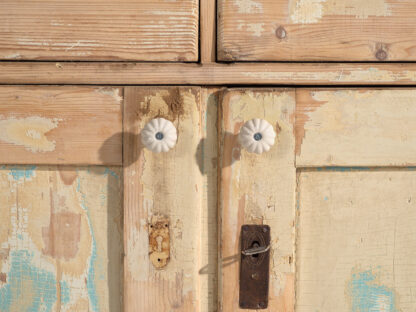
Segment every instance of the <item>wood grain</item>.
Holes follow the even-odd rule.
[[[222,61],[412,61],[416,60],[416,21],[414,17],[416,13],[416,3],[412,0],[396,1],[392,0],[255,0],[218,0],[218,59]]]
[[[416,174],[415,170],[354,170],[339,169],[319,171],[311,170],[302,171],[299,180],[300,189],[299,216],[297,231],[297,273],[296,312],[321,311],[412,311],[416,308],[415,285],[416,274],[415,265],[416,254],[415,243],[416,206],[414,202]]]
[[[121,169],[117,167],[99,167],[24,166],[9,165],[0,167],[0,310],[4,312],[27,311],[85,311],[122,312],[122,234]]]
[[[200,33],[200,43],[201,63],[203,64],[216,62],[216,0],[205,0],[200,2],[200,22],[201,26]]]
[[[412,89],[364,89],[296,89],[297,102],[296,115],[296,167],[327,166],[407,166],[416,164],[416,125],[414,121],[416,117],[416,90]]]
[[[111,164],[116,165],[121,164],[122,156],[121,144],[122,118],[121,114],[122,94],[120,88],[98,87],[66,87],[44,86],[40,87],[28,86],[0,86],[0,163],[5,164]]]
[[[106,61],[112,60],[169,61],[198,61],[198,0],[165,1],[161,0],[94,0],[90,1],[72,0],[23,0],[18,2],[11,0],[2,0],[0,4],[0,59],[7,60],[97,60]]]
[[[248,85],[331,85],[414,85],[416,81],[416,64],[408,63],[372,63],[368,64],[354,63],[257,63],[213,64],[194,64],[122,63],[108,62],[104,63],[88,62],[77,63],[69,62],[0,62],[0,84],[73,84],[96,85],[156,85],[160,84],[175,85],[231,85],[235,84]]]
[[[217,255],[216,224],[216,127],[216,106],[207,90],[205,96],[199,87],[125,87],[124,140],[124,195],[125,271],[124,287],[125,295],[125,311],[213,311],[215,302],[216,259]],[[148,121],[156,117],[162,117],[173,122],[178,132],[177,145],[167,153],[155,154],[144,148],[139,137],[141,130]],[[155,215],[162,216],[169,222],[170,238],[170,258],[166,267],[156,270],[149,258],[149,235],[148,224]]]
[[[294,312],[294,251],[295,186],[296,176],[294,162],[294,154],[295,140],[293,132],[294,122],[293,116],[295,108],[295,90],[266,89],[252,90],[233,89],[225,91],[221,105],[222,109],[220,116],[220,159],[221,169],[219,193],[220,254],[219,293],[220,311],[239,311],[239,263],[241,252],[239,245],[241,225],[246,224],[268,224],[271,229],[271,255],[268,311],[279,312]],[[243,123],[254,118],[265,119],[273,125],[277,134],[276,142],[269,152],[258,155],[242,150],[237,140],[237,135]]]

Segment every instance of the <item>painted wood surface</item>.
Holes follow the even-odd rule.
[[[122,89],[109,87],[33,86],[0,86],[0,164],[102,164],[119,165],[122,161],[122,142],[121,138],[122,124]]]
[[[121,169],[117,167],[93,167],[26,166],[9,165],[0,167],[0,213],[1,217],[0,236],[0,312],[43,311],[48,312],[63,311],[109,311],[113,312],[122,311],[122,209],[121,194],[122,188]]]
[[[293,132],[294,125],[295,97],[295,90],[265,89],[254,90],[232,89],[224,93],[221,105],[220,124],[221,128],[220,141],[220,157],[221,171],[219,193],[220,254],[219,293],[220,311],[239,311],[239,263],[241,255],[239,244],[241,225],[246,224],[268,224],[271,229],[271,249],[269,303],[267,311],[280,312],[294,312],[294,247],[295,189],[296,176],[294,162],[295,139]],[[259,155],[242,150],[237,140],[239,130],[243,123],[254,118],[264,119],[272,124],[277,134],[276,142],[269,152]]]
[[[323,166],[404,166],[416,164],[416,90],[412,89],[312,89],[296,89],[297,102],[296,113],[296,163],[298,167]]]
[[[216,125],[217,113],[215,97],[215,90],[208,90],[195,87],[125,87],[124,136],[124,214],[125,272],[124,277],[125,311],[214,311],[216,307],[216,283],[217,267],[216,176],[217,146]],[[140,139],[140,132],[146,123],[156,117],[162,117],[173,122],[178,132],[178,140],[176,146],[167,153],[156,154],[144,148]],[[149,250],[155,250],[151,245],[158,238],[149,240],[149,226],[154,217],[161,217],[169,225],[170,247],[170,257],[166,266],[158,268],[153,265],[149,255]]]
[[[416,60],[416,21],[414,17],[416,13],[416,3],[412,0],[397,1],[393,0],[218,0],[218,59],[225,61],[406,61]]]
[[[33,60],[37,59],[50,60],[120,60],[153,61],[198,61],[198,0],[167,1],[163,0],[94,0],[90,1],[72,0],[23,0],[18,2],[11,0],[1,0],[0,5],[0,59],[7,60]]]
[[[416,307],[415,283],[416,277],[416,251],[414,247],[416,243],[415,227],[416,221],[415,191],[416,183],[416,170],[412,169],[389,170],[357,170],[345,168],[334,170],[306,170],[301,173],[299,179],[299,200],[297,228],[297,266],[296,312],[325,311],[353,312],[370,311],[415,311]]]
[[[0,62],[0,84],[45,84],[122,85],[204,85],[216,86],[223,85],[295,85],[366,85],[416,85],[416,64],[412,63],[274,63],[219,63],[197,64],[158,63],[76,62]]]

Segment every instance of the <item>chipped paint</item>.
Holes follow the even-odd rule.
[[[121,103],[123,100],[123,98],[120,93],[120,88],[113,88],[105,87],[101,87],[95,90],[95,92],[106,95],[111,96],[116,102]]]
[[[238,13],[245,13],[249,14],[258,13],[262,13],[263,11],[263,6],[261,2],[257,2],[252,0],[234,0],[234,4],[236,5],[238,9]]]
[[[14,54],[10,54],[3,57],[6,59],[20,59],[22,57],[21,54],[17,53],[12,53]]]
[[[261,37],[261,36],[264,31],[264,27],[265,23],[249,23],[247,24],[242,22],[238,24],[238,30],[244,30],[248,32],[252,33],[252,36],[257,37]]]
[[[10,168],[10,172],[8,174],[14,179],[12,180],[18,181],[22,179],[27,180],[31,180],[32,177],[36,176],[36,170],[35,172],[36,166],[15,166]]]
[[[39,152],[49,152],[55,150],[55,141],[49,140],[46,135],[51,130],[58,127],[58,123],[63,119],[52,118],[48,118],[37,116],[32,116],[24,118],[18,118],[12,117],[6,118],[0,115],[0,140],[12,144],[22,146],[27,150],[34,153]]]
[[[27,311],[63,312],[74,311],[121,311],[121,275],[118,269],[112,270],[110,266],[117,268],[121,266],[120,232],[114,219],[121,211],[119,188],[120,184],[120,168],[99,167],[77,168],[74,174],[68,170],[58,170],[58,166],[2,166],[0,172],[0,193],[10,195],[0,197],[0,213],[2,217],[2,226],[0,232],[0,312]],[[110,295],[117,299],[111,299]]]
[[[386,0],[368,0],[364,1],[360,0],[298,0],[292,3],[290,10],[290,18],[293,23],[303,24],[316,23],[320,21],[325,15],[334,15],[353,16],[358,19],[365,19],[371,16],[390,16],[391,12],[389,6],[386,2]]]
[[[345,71],[347,70],[325,71],[304,72],[300,71],[292,72],[276,71],[242,72],[241,74],[246,77],[263,80],[276,80],[285,81],[283,80],[299,81],[312,80],[316,82],[320,82],[347,83],[362,81],[366,81],[369,83],[373,83],[391,81],[416,81],[416,72],[406,70],[398,72],[394,72],[389,70],[383,70],[376,68],[372,68],[366,69],[364,68],[360,70]]]
[[[394,291],[389,287],[379,284],[377,275],[371,270],[367,270],[365,271],[352,273],[351,279],[349,283],[347,292],[350,297],[351,305],[351,312],[365,312],[372,311],[395,312],[399,311],[396,307],[396,299]]]

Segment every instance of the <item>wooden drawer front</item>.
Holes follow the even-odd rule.
[[[157,61],[197,61],[198,55],[198,0],[167,1],[161,0],[109,0],[94,0],[90,1],[74,0],[25,0],[19,1],[5,0],[0,2],[0,59],[7,60],[114,60]]]
[[[411,0],[398,1],[394,0],[292,0],[219,0],[218,23],[218,55],[220,60],[227,61],[384,61],[407,61],[416,60],[416,2]]]
[[[109,87],[35,86],[0,86],[0,164],[99,164],[120,165],[122,160],[122,89]]]

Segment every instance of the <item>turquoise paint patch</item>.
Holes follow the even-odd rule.
[[[94,232],[91,221],[90,214],[89,210],[86,203],[86,198],[85,194],[81,190],[81,184],[80,179],[78,174],[77,183],[77,192],[79,192],[81,196],[81,206],[86,212],[91,234],[92,246],[91,254],[87,276],[87,280],[86,282],[88,295],[90,304],[92,308],[92,311],[97,312],[99,311],[99,308],[97,292],[95,284],[95,274],[96,276],[95,268],[97,260],[97,250],[95,237]]]
[[[326,201],[329,199],[328,196],[325,196],[324,199]]]
[[[376,277],[371,270],[361,272],[352,274],[352,278],[349,284],[351,299],[351,304],[352,312],[376,312],[380,311],[391,312],[398,312],[395,306],[395,295],[391,289],[385,286],[375,284]]]
[[[34,176],[35,174],[35,172],[36,166],[21,166],[17,167],[11,167],[10,170],[9,175],[11,175],[15,181],[17,181],[23,178],[26,179],[28,179]]]
[[[8,273],[8,283],[0,289],[0,310],[5,312],[10,311],[11,304],[21,301],[23,297],[28,295],[25,291],[25,285],[31,288],[32,301],[24,312],[35,312],[39,311],[52,312],[52,308],[57,299],[56,279],[53,273],[44,270],[36,267],[31,264],[33,257],[33,252],[25,250],[20,250],[18,251],[12,251],[10,255],[11,263],[10,271]]]
[[[70,299],[70,289],[65,281],[60,281],[60,286],[61,292],[60,290],[61,296],[61,305],[65,305],[65,304],[69,303]]]
[[[104,172],[105,175],[110,175],[118,179],[120,178],[118,174],[106,167],[105,171]]]

